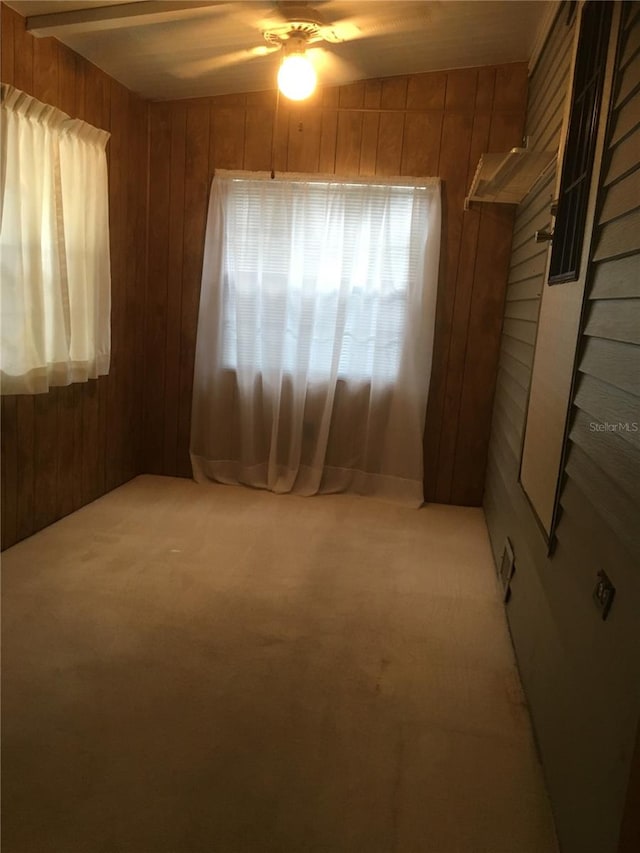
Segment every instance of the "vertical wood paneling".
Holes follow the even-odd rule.
[[[444,430],[444,425],[458,422],[467,334],[475,263],[475,258],[461,253],[463,224],[472,221],[473,213],[462,210],[467,187],[467,169],[469,164],[473,129],[473,115],[466,112],[447,112],[445,116],[442,135],[442,152],[439,171],[444,181],[443,200],[448,222],[447,239],[441,257],[441,275],[445,283],[443,300],[440,305],[442,321],[439,325],[439,346],[447,345],[446,353],[441,354],[440,376],[444,378],[444,392],[440,420],[437,469],[434,473],[436,499],[450,501],[454,457],[458,430]],[[465,248],[468,252],[470,235],[472,239],[471,246],[475,250],[478,232],[467,227]],[[477,81],[469,75],[467,96],[474,102]],[[462,96],[461,91],[454,96]]]
[[[526,66],[519,64],[360,82],[321,92],[305,105],[293,105],[281,99],[274,128],[274,94],[268,92],[164,103],[152,107],[151,136],[151,191],[149,245],[150,266],[147,303],[149,359],[164,355],[147,373],[145,392],[147,471],[190,476],[189,445],[192,377],[209,180],[215,168],[270,169],[272,162],[277,170],[342,174],[440,176],[443,180],[443,234],[435,350],[425,443],[426,493],[429,500],[481,503],[487,441],[499,338],[500,311],[506,282],[505,257],[511,241],[511,218],[500,213],[495,220],[476,211],[463,212],[463,199],[481,152],[517,144],[522,134],[526,96]],[[187,124],[185,150],[171,138],[172,129],[182,122],[185,109]],[[179,354],[173,323],[180,316]],[[176,405],[176,366],[179,362],[179,393]],[[494,239],[498,242],[496,259],[490,254]],[[182,243],[173,231],[182,224]],[[481,407],[480,427],[474,408]],[[480,239],[486,240],[486,248],[479,250]]]
[[[17,502],[18,490],[18,465],[14,450],[17,444],[16,397],[2,397],[1,419],[2,433],[1,463],[2,467],[2,534],[10,544],[16,541],[18,533]]]
[[[245,124],[245,110],[243,104],[236,107],[219,107],[214,102],[211,117],[211,140],[212,160],[215,167],[226,169],[242,169],[244,158]],[[269,151],[271,144],[271,136],[268,132],[271,128],[267,126],[263,141],[264,147]],[[192,117],[194,110],[190,110]]]
[[[271,157],[274,111],[272,105],[274,98],[273,93],[264,93],[269,95],[268,106],[264,106],[260,101],[246,111],[244,157],[244,168],[251,171],[266,171],[271,169]]]
[[[77,390],[75,384],[56,389],[58,401],[57,468],[56,473],[57,495],[55,518],[66,516],[76,508],[74,479],[76,471],[81,470],[81,445],[75,446],[78,439],[75,428],[78,405]],[[58,43],[58,80],[59,92],[58,107],[71,115],[76,114],[77,94],[77,71],[75,54],[64,45]]]
[[[14,38],[14,17],[8,7],[3,4],[0,7],[0,23],[2,30],[2,48],[0,58],[0,73],[2,81],[15,79],[14,72],[14,57],[15,53]]]
[[[51,38],[34,39],[33,48],[33,95],[39,99],[55,106],[59,105],[58,96],[59,92],[58,83],[58,42]]]
[[[408,91],[408,78],[404,76],[399,77],[387,78],[381,81],[381,88],[380,105],[382,109],[399,110],[414,106],[407,103]],[[421,75],[426,77],[427,75]]]
[[[451,503],[466,504],[477,496],[481,499],[484,486],[484,465],[478,465],[478,460],[486,461],[491,420],[501,327],[501,314],[504,301],[505,281],[509,263],[513,217],[512,211],[496,206],[493,210],[481,213],[467,339],[451,495]]]
[[[14,81],[6,80],[18,88],[29,93],[35,94],[33,87],[33,75],[34,39],[26,33],[23,19],[18,16],[11,10],[7,8],[7,13],[13,18],[14,69]],[[2,40],[2,53],[4,53],[5,45],[10,35],[3,27]]]
[[[359,175],[360,163],[360,150],[362,142],[363,113],[354,111],[340,111],[338,115],[335,168],[336,175]]]
[[[376,174],[383,176],[395,176],[400,174],[403,147],[404,119],[402,113],[390,112],[382,112],[379,119],[377,152],[376,153]]]
[[[338,105],[341,109],[338,113],[335,165],[335,172],[339,175],[358,175],[360,168],[360,151],[362,143],[363,123],[363,113],[355,110],[363,106],[365,86],[363,82],[340,87]],[[357,108],[351,112],[350,108]]]
[[[407,112],[405,119],[401,171],[401,175],[439,175],[439,163],[442,139],[442,129],[443,113],[439,111],[424,112]]]
[[[336,108],[338,104],[338,89],[327,89],[322,92],[322,116],[320,138],[319,172],[325,174],[331,174],[335,172],[335,164],[338,114]]]
[[[402,158],[404,134],[404,112],[407,102],[407,78],[401,77],[382,81],[381,96],[381,108],[393,112],[381,112],[378,129],[376,160],[376,174],[383,176],[394,176],[400,174]]]
[[[183,268],[183,278],[180,335],[180,386],[178,426],[177,471],[181,476],[190,476],[189,442],[191,415],[191,402],[195,353],[195,332],[197,323],[207,207],[211,172],[218,164],[216,160],[210,161],[210,113],[206,102],[190,102],[187,108],[187,128],[185,190],[185,198],[190,201],[184,215]],[[226,153],[228,168],[241,168],[243,160],[244,121],[236,120],[234,133],[238,144],[233,157]]]
[[[499,343],[501,308],[504,297],[508,261],[503,248],[494,265],[491,250],[494,239],[510,248],[513,211],[504,209],[494,217],[494,205],[462,213],[462,199],[482,151],[503,151],[519,143],[523,133],[527,85],[526,69],[517,65],[461,70],[446,74],[444,92],[441,85],[414,87],[410,102],[429,103],[435,108],[445,104],[439,172],[445,180],[444,199],[446,224],[441,262],[441,285],[439,293],[432,379],[425,435],[425,492],[427,499],[448,503],[475,504],[482,500],[484,475]],[[475,112],[467,112],[475,104]]]
[[[111,88],[109,126],[112,136],[109,147],[109,176],[112,291],[112,355],[109,375],[100,383],[106,388],[106,407],[109,414],[109,427],[106,431],[105,442],[105,468],[106,488],[110,489],[122,481],[122,468],[127,440],[124,429],[126,376],[129,372],[123,360],[124,350],[124,333],[126,326],[124,291],[126,280],[127,253],[114,251],[117,246],[127,247],[127,223],[126,144],[125,134],[128,102],[127,91],[114,81]]]
[[[98,497],[108,490],[107,483],[107,435],[115,429],[122,432],[122,419],[119,404],[119,394],[114,395],[117,402],[114,411],[109,414],[108,403],[108,387],[113,377],[110,375],[97,382],[98,398],[98,467],[96,488],[94,497]],[[111,86],[117,84],[96,68],[96,101],[99,108],[97,125],[110,132],[111,112],[110,114]],[[112,278],[112,313],[115,307],[116,318],[121,319],[120,303],[124,286],[122,265],[117,263],[118,275],[117,279]],[[113,355],[117,363],[121,342],[120,325],[116,321],[115,330],[112,326],[112,341]],[[120,239],[117,251],[111,250],[111,256],[122,257],[125,251],[125,243]],[[108,461],[116,473],[114,486],[120,478],[117,474],[119,459]],[[111,153],[110,144],[107,148],[107,162],[110,167]],[[121,443],[116,440],[115,447]]]
[[[17,539],[19,540],[31,534],[36,529],[34,518],[34,496],[36,480],[34,463],[35,457],[35,437],[36,433],[35,414],[35,397],[21,395],[16,398],[16,425],[15,434],[20,437],[15,446],[17,461],[18,482],[16,506],[17,524]],[[3,421],[2,428],[2,441],[6,440],[5,430],[8,424]],[[3,548],[12,543],[8,540],[3,539]]]
[[[2,472],[3,516],[2,545],[3,549],[72,511],[140,472],[138,451],[141,444],[142,378],[139,366],[142,360],[140,327],[144,309],[144,276],[147,156],[147,106],[71,50],[53,39],[35,39],[25,32],[24,18],[2,5],[2,79],[76,117],[113,132],[108,146],[112,277],[112,367],[109,375],[94,381],[53,389],[46,395],[3,397],[2,450],[5,461]]]
[[[76,56],[69,48],[59,43],[58,48],[59,97],[59,108],[70,114],[75,113],[77,102],[77,81],[78,77],[77,72]]]
[[[101,494],[100,482],[103,469],[101,462],[101,447],[99,439],[101,431],[100,423],[101,395],[97,386],[104,383],[104,379],[87,381],[85,392],[82,396],[83,420],[83,436],[82,484],[83,504],[93,500]],[[102,88],[99,83],[99,70],[90,64],[84,71],[85,86],[84,93],[83,118],[92,124],[102,127]]]
[[[273,143],[273,155],[270,159],[270,168],[280,171],[284,171],[288,169],[288,157],[289,131],[291,108],[289,104],[280,99],[278,109],[274,116]]]
[[[425,448],[427,498],[451,500],[457,436],[466,434],[459,424],[463,389],[457,379],[446,389],[448,369],[466,359],[470,285],[473,289],[479,227],[472,214],[463,218],[460,202],[488,127],[499,127],[505,110],[522,114],[513,80],[522,77],[522,67],[478,69],[369,81],[322,92],[315,103],[295,108],[281,102],[274,134],[272,92],[154,105],[150,129],[151,150],[147,288],[143,303],[141,287],[145,274],[144,254],[139,250],[144,229],[145,186],[129,181],[122,190],[123,175],[140,174],[140,155],[146,156],[145,121],[136,98],[128,110],[120,87],[53,39],[36,41],[25,33],[21,17],[6,12],[13,22],[13,57],[6,51],[3,68],[13,67],[14,84],[47,96],[67,110],[115,132],[110,147],[114,292],[113,373],[106,379],[52,393],[46,402],[27,397],[15,399],[16,421],[26,424],[17,463],[17,537],[29,534],[43,520],[66,513],[137,472],[136,447],[144,447],[143,470],[190,475],[188,449],[195,336],[209,180],[214,168],[270,168],[273,139],[276,169],[349,174],[441,174],[444,182],[443,274],[439,292],[436,342]],[[478,503],[481,492],[464,488],[468,473],[459,465],[466,502]],[[138,146],[121,144],[122,134],[136,133]],[[41,423],[63,441],[51,442],[40,430]],[[146,335],[137,334],[142,310],[146,319]],[[156,362],[149,354],[142,368],[143,353],[164,353]],[[137,391],[143,383],[144,412]],[[35,474],[34,459],[43,463]]]
[[[79,485],[79,501],[81,506],[92,500],[97,493],[95,486],[97,467],[97,404],[96,385],[95,381],[90,381],[80,389],[77,399],[77,404],[79,411],[80,432],[82,436],[80,458],[80,468],[78,473]],[[89,81],[91,68],[83,62],[79,62],[76,89],[76,106],[77,114],[89,121],[95,120],[94,113],[91,109]],[[86,112],[89,105],[90,113]]]
[[[319,168],[320,144],[320,135],[322,119],[322,114],[318,109],[310,110],[306,107],[291,110],[289,122],[288,155],[288,170],[292,172],[309,173],[317,173]]]
[[[167,104],[153,104],[150,109],[150,130],[152,142],[150,150],[150,170],[152,177],[149,190],[149,210],[154,212],[150,217],[149,232],[150,245],[146,302],[145,381],[144,415],[145,419],[144,470],[150,473],[161,473],[163,469],[163,446],[164,436],[163,421],[165,382],[165,357],[167,314],[167,279],[169,235],[171,155],[171,111]]]
[[[126,262],[123,277],[124,286],[130,295],[124,294],[122,300],[123,310],[121,322],[121,370],[117,378],[122,388],[123,399],[121,403],[123,435],[130,436],[120,444],[120,482],[126,482],[138,472],[138,449],[135,439],[137,434],[136,411],[142,407],[136,398],[141,384],[137,384],[135,367],[132,363],[136,358],[136,339],[143,336],[138,333],[137,320],[143,316],[144,296],[144,281],[140,284],[141,298],[139,303],[134,295],[138,289],[138,279],[139,259],[146,254],[146,235],[144,230],[140,231],[138,210],[141,206],[136,195],[146,190],[146,174],[140,182],[124,182],[124,190],[122,194],[123,216],[125,223],[123,236]],[[145,143],[145,155],[139,157],[134,135],[131,145],[125,148],[122,159],[124,171],[129,174],[135,171],[137,162],[146,162],[146,133],[143,127],[141,134]],[[136,131],[135,107],[137,99],[123,87],[124,124]],[[112,118],[112,136],[118,136]]]
[[[376,158],[378,134],[380,117],[379,112],[367,112],[363,116],[361,149],[360,154],[360,165],[359,174],[365,176],[374,176],[376,171]],[[376,110],[380,108],[382,85],[381,80],[371,80],[365,82],[364,99],[364,108]]]
[[[167,271],[168,277],[165,390],[164,399],[164,421],[163,472],[174,476],[177,472],[177,444],[180,386],[180,357],[184,220],[185,167],[186,163],[186,106],[179,105],[172,113],[171,142],[170,204]]]
[[[447,112],[459,112],[464,113],[473,112],[478,88],[478,71],[473,69],[461,69],[447,72],[445,94],[445,102],[444,107]],[[522,109],[521,102],[517,108]]]
[[[484,486],[484,468],[487,455],[505,295],[513,232],[514,208],[500,205],[485,205],[481,213],[467,336],[456,445],[450,501],[455,504],[467,504],[482,498]],[[521,142],[524,131],[524,114],[513,110],[527,100],[527,76],[511,66],[497,68],[489,142],[489,151],[507,151]]]
[[[55,518],[60,518],[72,512],[74,508],[73,490],[74,466],[74,426],[75,390],[74,385],[56,389],[58,400],[58,428],[56,440],[56,497]]]
[[[58,420],[56,474],[57,495],[55,517],[60,518],[75,510],[74,493],[74,474],[76,470],[75,425],[75,410],[77,405],[76,385],[56,388],[58,399]],[[58,44],[58,80],[59,92],[58,107],[69,114],[74,114],[76,107],[76,65],[75,54],[64,45]]]
[[[35,474],[34,495],[34,528],[40,529],[55,521],[57,502],[57,465],[58,421],[57,417],[58,399],[57,389],[51,389],[50,393],[34,396],[34,419],[36,423],[34,450],[34,470]]]
[[[407,98],[406,104],[408,109],[415,110],[443,110],[445,105],[447,78],[446,72],[413,75],[408,79]]]

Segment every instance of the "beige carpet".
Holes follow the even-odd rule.
[[[551,853],[556,850],[550,813],[496,584],[482,511],[433,505],[417,512],[351,496],[300,498],[144,475],[10,550],[4,556],[4,764],[3,771],[4,853],[488,853]]]

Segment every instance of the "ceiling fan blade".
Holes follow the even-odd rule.
[[[277,0],[273,3],[275,14],[285,21],[290,20],[300,20],[317,19],[319,13],[324,20],[325,16],[322,12],[322,7],[328,4],[328,0]]]
[[[173,21],[169,26],[160,24],[145,29],[143,37],[136,39],[136,49],[139,55],[154,55],[170,50],[172,54],[181,53],[191,55],[200,48],[203,53],[209,46],[213,53],[225,48],[233,50],[249,44],[259,44],[263,42],[262,32],[275,23],[281,23],[281,15],[274,11],[274,2],[224,2],[214,6],[202,7],[199,17],[190,16],[182,20]]]
[[[279,3],[275,2],[247,3],[240,2],[231,4],[236,7],[232,14],[237,20],[262,31],[271,27],[283,24],[288,20],[286,13],[281,8]]]
[[[176,76],[185,79],[194,78],[213,71],[228,67],[266,55],[277,50],[277,47],[270,47],[266,45],[250,49],[237,51],[219,56],[214,56],[204,59],[185,63],[175,71]]]
[[[375,3],[376,12],[367,14],[356,14],[350,17],[331,22],[329,26],[335,34],[338,41],[348,41],[366,38],[378,37],[394,33],[410,32],[433,18],[434,7],[440,3],[413,3]]]
[[[327,49],[320,47],[309,48],[307,53],[318,75],[320,85],[326,86],[341,85],[361,79],[363,75],[357,66],[341,57],[332,49]]]

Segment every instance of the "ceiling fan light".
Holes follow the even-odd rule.
[[[303,100],[309,97],[315,89],[317,80],[316,72],[308,58],[303,54],[295,53],[284,58],[278,73],[278,86],[282,94],[286,97],[293,100]]]

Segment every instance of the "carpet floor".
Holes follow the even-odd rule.
[[[552,819],[510,642],[481,509],[432,505],[416,511],[350,495],[302,498],[144,475],[5,552],[3,562],[3,853],[554,853],[556,846]]]

